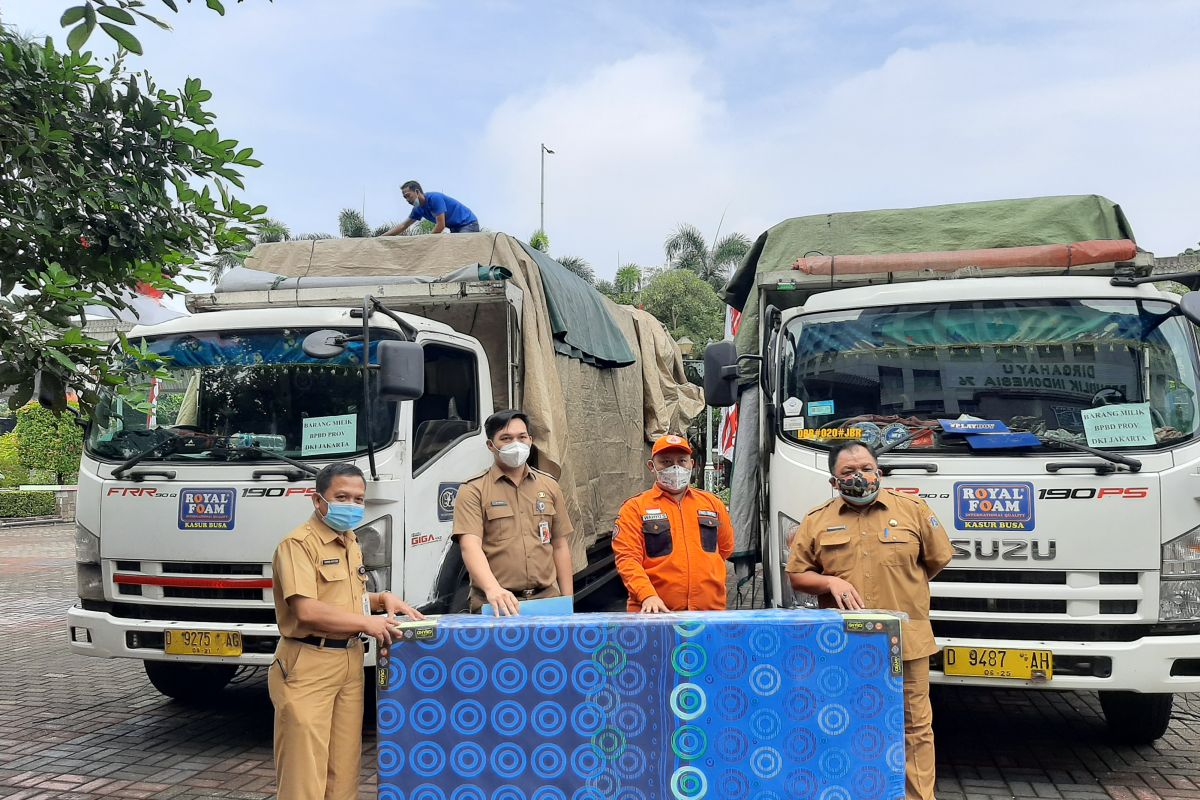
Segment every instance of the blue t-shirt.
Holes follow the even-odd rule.
[[[413,207],[409,218],[413,220],[425,219],[436,224],[436,217],[440,214],[444,214],[446,226],[450,228],[455,228],[477,222],[478,220],[469,208],[453,198],[439,192],[430,192],[425,194],[425,203]]]

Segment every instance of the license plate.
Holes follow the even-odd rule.
[[[1028,680],[1049,680],[1052,676],[1052,652],[1047,650],[1003,649],[948,646],[943,649],[943,673],[948,676],[999,678],[1010,678]]]
[[[240,633],[224,631],[180,630],[164,630],[164,653],[172,655],[210,656],[241,656],[243,652],[242,638]]]

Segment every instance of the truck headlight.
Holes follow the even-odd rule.
[[[391,516],[388,515],[369,522],[354,531],[363,555],[363,563],[368,571],[368,591],[380,592],[391,588],[391,559],[392,525]]]
[[[77,562],[87,564],[100,564],[100,538],[78,522],[75,527],[75,549]]]
[[[102,570],[99,564],[77,563],[77,592],[80,599],[85,600],[104,601],[104,587]]]
[[[1186,621],[1200,619],[1200,528],[1196,528],[1162,546],[1162,556],[1159,617],[1162,622]]]

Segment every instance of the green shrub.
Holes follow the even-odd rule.
[[[62,482],[62,475],[77,472],[82,449],[82,429],[71,412],[56,414],[36,404],[29,404],[18,411],[18,421],[14,433],[17,438],[20,464],[30,470],[46,470],[54,475],[49,482],[57,484]]]
[[[0,492],[0,518],[9,519],[31,517],[53,516],[58,512],[54,492],[32,491],[14,491],[12,492]]]
[[[29,482],[29,471],[20,465],[18,453],[18,443],[15,433],[0,435],[0,487],[15,487]]]

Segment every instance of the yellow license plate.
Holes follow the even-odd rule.
[[[192,630],[164,630],[164,653],[172,655],[210,656],[241,656],[243,652],[242,634],[236,632]]]
[[[1052,676],[1052,652],[1047,650],[1003,649],[948,646],[943,649],[943,673],[948,676],[1007,678],[1030,680],[1049,680]]]

